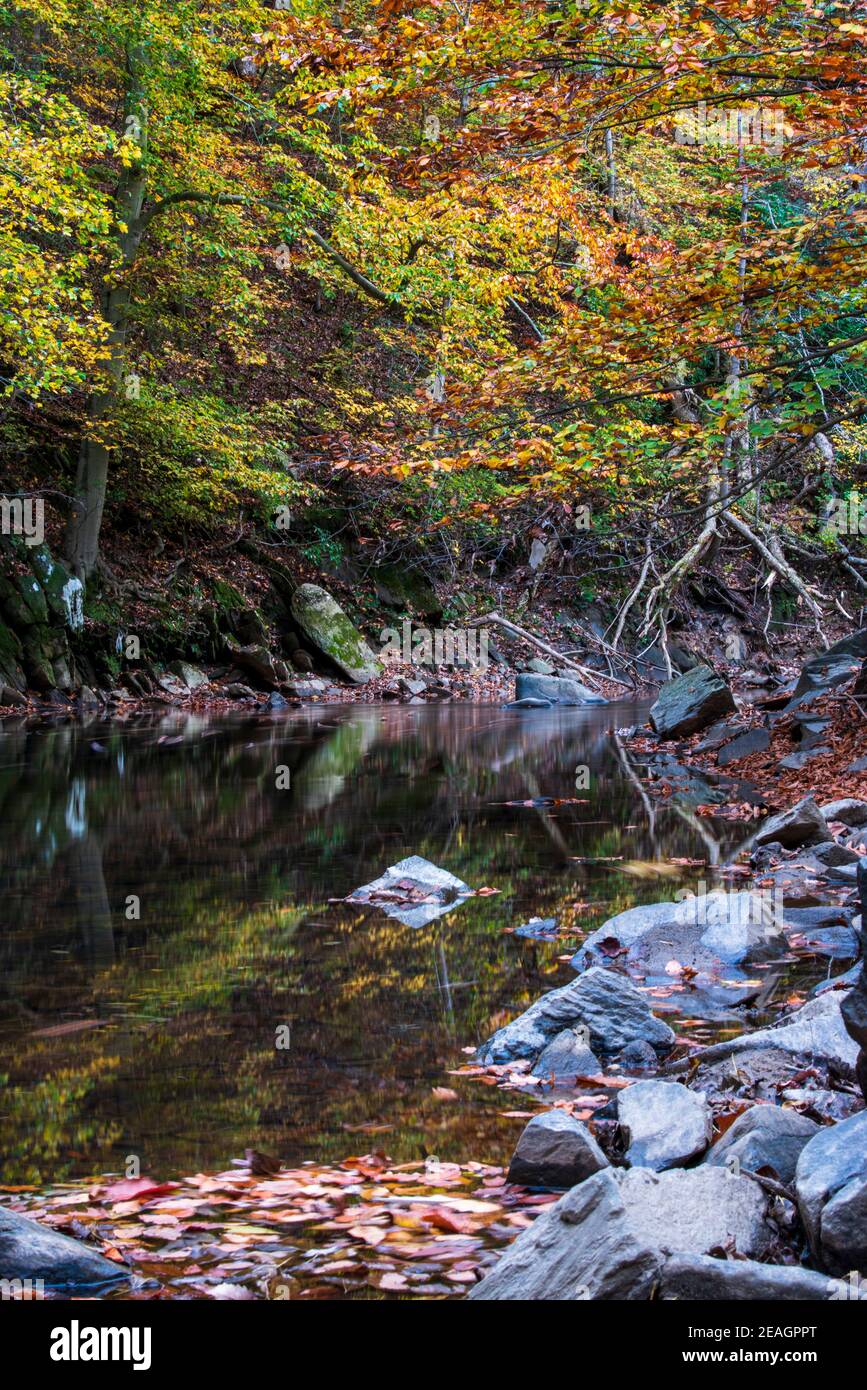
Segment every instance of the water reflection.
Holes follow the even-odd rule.
[[[616,871],[619,860],[698,856],[714,863],[743,837],[743,827],[694,817],[691,788],[654,804],[613,728],[645,717],[636,707],[526,712],[458,705],[441,707],[324,707],[281,715],[210,720],[173,714],[111,723],[5,724],[0,732],[0,873],[6,910],[0,938],[0,1031],[3,1047],[0,1135],[3,1181],[41,1181],[119,1169],[131,1153],[154,1175],[222,1166],[250,1144],[291,1161],[336,1158],[379,1142],[399,1161],[434,1152],[442,1158],[503,1158],[520,1122],[503,1116],[503,1092],[445,1078],[467,1049],[548,985],[572,978],[564,963],[582,938],[616,910],[674,893],[680,880],[643,883]],[[420,855],[471,886],[496,888],[414,931],[375,907],[339,901],[408,855]],[[555,918],[572,935],[551,945],[504,934],[534,916]],[[589,789],[576,790],[576,766],[589,768]],[[455,1102],[433,1094],[446,1084],[459,1092]]]

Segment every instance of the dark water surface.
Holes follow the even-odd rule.
[[[630,761],[613,729],[643,720],[645,708],[622,704],[597,709],[523,712],[488,706],[328,706],[280,715],[205,719],[173,713],[112,723],[4,724],[0,730],[0,864],[4,910],[0,936],[0,1154],[3,1182],[46,1182],[120,1170],[131,1153],[154,1177],[222,1168],[251,1145],[293,1164],[308,1159],[324,1162],[381,1146],[398,1162],[433,1153],[445,1160],[504,1160],[521,1125],[501,1112],[525,1105],[523,1097],[448,1076],[470,1048],[549,987],[574,977],[565,962],[587,932],[634,902],[666,898],[704,873],[686,868],[667,878],[639,877],[627,861],[725,857],[745,839],[746,826],[693,816],[688,796],[647,803],[640,764]],[[335,902],[409,854],[420,854],[476,888],[497,887],[499,894],[472,898],[416,931],[374,908]],[[506,933],[534,916],[555,918],[569,936],[549,945]],[[590,789],[575,790],[575,768],[589,767]],[[503,805],[536,798],[564,799],[560,806]],[[292,1031],[289,1050],[274,1045],[282,1024]],[[457,1100],[435,1096],[434,1087],[453,1087]]]

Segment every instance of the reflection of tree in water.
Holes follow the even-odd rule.
[[[635,883],[571,857],[696,853],[698,836],[668,807],[649,823],[637,788],[607,730],[610,711],[524,719],[490,707],[402,709],[329,707],[281,719],[254,718],[205,724],[173,716],[118,725],[5,731],[0,790],[4,829],[0,868],[11,912],[0,940],[0,1010],[10,1081],[1,1100],[5,1154],[28,1176],[115,1166],[128,1151],[163,1171],[222,1162],[250,1141],[295,1157],[334,1157],[371,1142],[342,1128],[381,1120],[399,1125],[386,1139],[395,1155],[414,1158],[423,1148],[443,1155],[502,1152],[513,1129],[497,1115],[503,1098],[478,1088],[457,1106],[431,1102],[431,1091],[467,1044],[486,1035],[496,1015],[531,1003],[543,985],[568,978],[556,961],[562,949],[509,939],[502,931],[537,913],[591,927],[636,899]],[[476,887],[495,885],[500,896],[471,900],[430,927],[414,933],[373,910],[330,904],[408,853],[422,854]],[[43,1028],[98,1019],[106,1026],[43,1038]],[[293,1022],[292,1051],[274,1049],[275,1026]],[[575,764],[590,766],[591,791],[574,792]],[[523,808],[502,802],[557,797],[571,804]],[[130,894],[141,901],[141,921],[127,920],[123,908]],[[277,790],[275,773],[280,765],[291,769],[291,789]],[[42,1109],[32,1103],[46,1085],[55,1089]]]

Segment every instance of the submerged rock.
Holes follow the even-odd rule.
[[[521,1134],[509,1167],[508,1181],[526,1186],[569,1188],[583,1181],[594,1173],[609,1166],[607,1158],[585,1125],[562,1110],[555,1110],[533,1117]]]
[[[362,635],[327,591],[314,584],[303,584],[294,591],[291,601],[292,617],[309,642],[337,666],[349,680],[356,684],[364,684],[383,673],[384,667],[366,642]]]
[[[97,1251],[79,1241],[49,1229],[30,1219],[0,1207],[0,1280],[42,1280],[47,1287],[65,1288],[97,1286],[128,1278],[130,1273],[126,1268],[108,1260]]]
[[[644,999],[630,982],[601,968],[593,968],[568,985],[546,994],[516,1019],[502,1028],[479,1048],[478,1057],[483,1064],[500,1063],[525,1058],[536,1059],[550,1041],[566,1028],[584,1025],[590,1030],[590,1044],[594,1052],[611,1055],[619,1052],[632,1041],[647,1041],[662,1056],[669,1052],[676,1039],[670,1028],[654,1016]]]
[[[660,739],[684,738],[713,723],[736,708],[734,698],[728,684],[707,666],[699,666],[663,686],[650,712],[652,726]]]
[[[690,1090],[678,1083],[659,1080],[636,1082],[618,1094],[618,1120],[627,1142],[626,1160],[632,1166],[662,1171],[687,1162],[705,1151],[711,1139],[712,1121],[710,1108],[703,1093]]]
[[[607,701],[574,678],[530,673],[523,673],[516,676],[516,703],[530,699],[546,701],[553,705],[573,706],[594,705],[605,705]]]
[[[388,916],[414,928],[422,927],[454,908],[473,895],[473,890],[460,879],[420,856],[413,855],[388,868],[379,878],[354,890],[345,901],[378,907]]]

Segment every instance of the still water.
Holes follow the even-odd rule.
[[[635,902],[666,898],[705,870],[674,870],[680,877],[648,880],[623,871],[630,861],[725,858],[746,838],[745,826],[692,815],[703,790],[649,802],[640,763],[628,757],[615,730],[644,719],[645,708],[623,704],[585,710],[509,711],[492,706],[331,706],[281,714],[208,719],[172,714],[105,723],[5,724],[0,729],[0,871],[4,909],[0,937],[0,1170],[3,1183],[49,1182],[120,1170],[131,1153],[153,1177],[221,1168],[252,1146],[294,1165],[383,1148],[398,1162],[434,1153],[444,1160],[503,1162],[517,1135],[502,1091],[449,1077],[473,1046],[549,987],[574,978],[566,962],[586,932]],[[472,897],[417,931],[373,908],[338,901],[413,853],[494,894]],[[524,939],[509,932],[534,917],[555,918],[563,936],[552,943]],[[433,1088],[454,1088],[457,1099],[438,1097]]]

